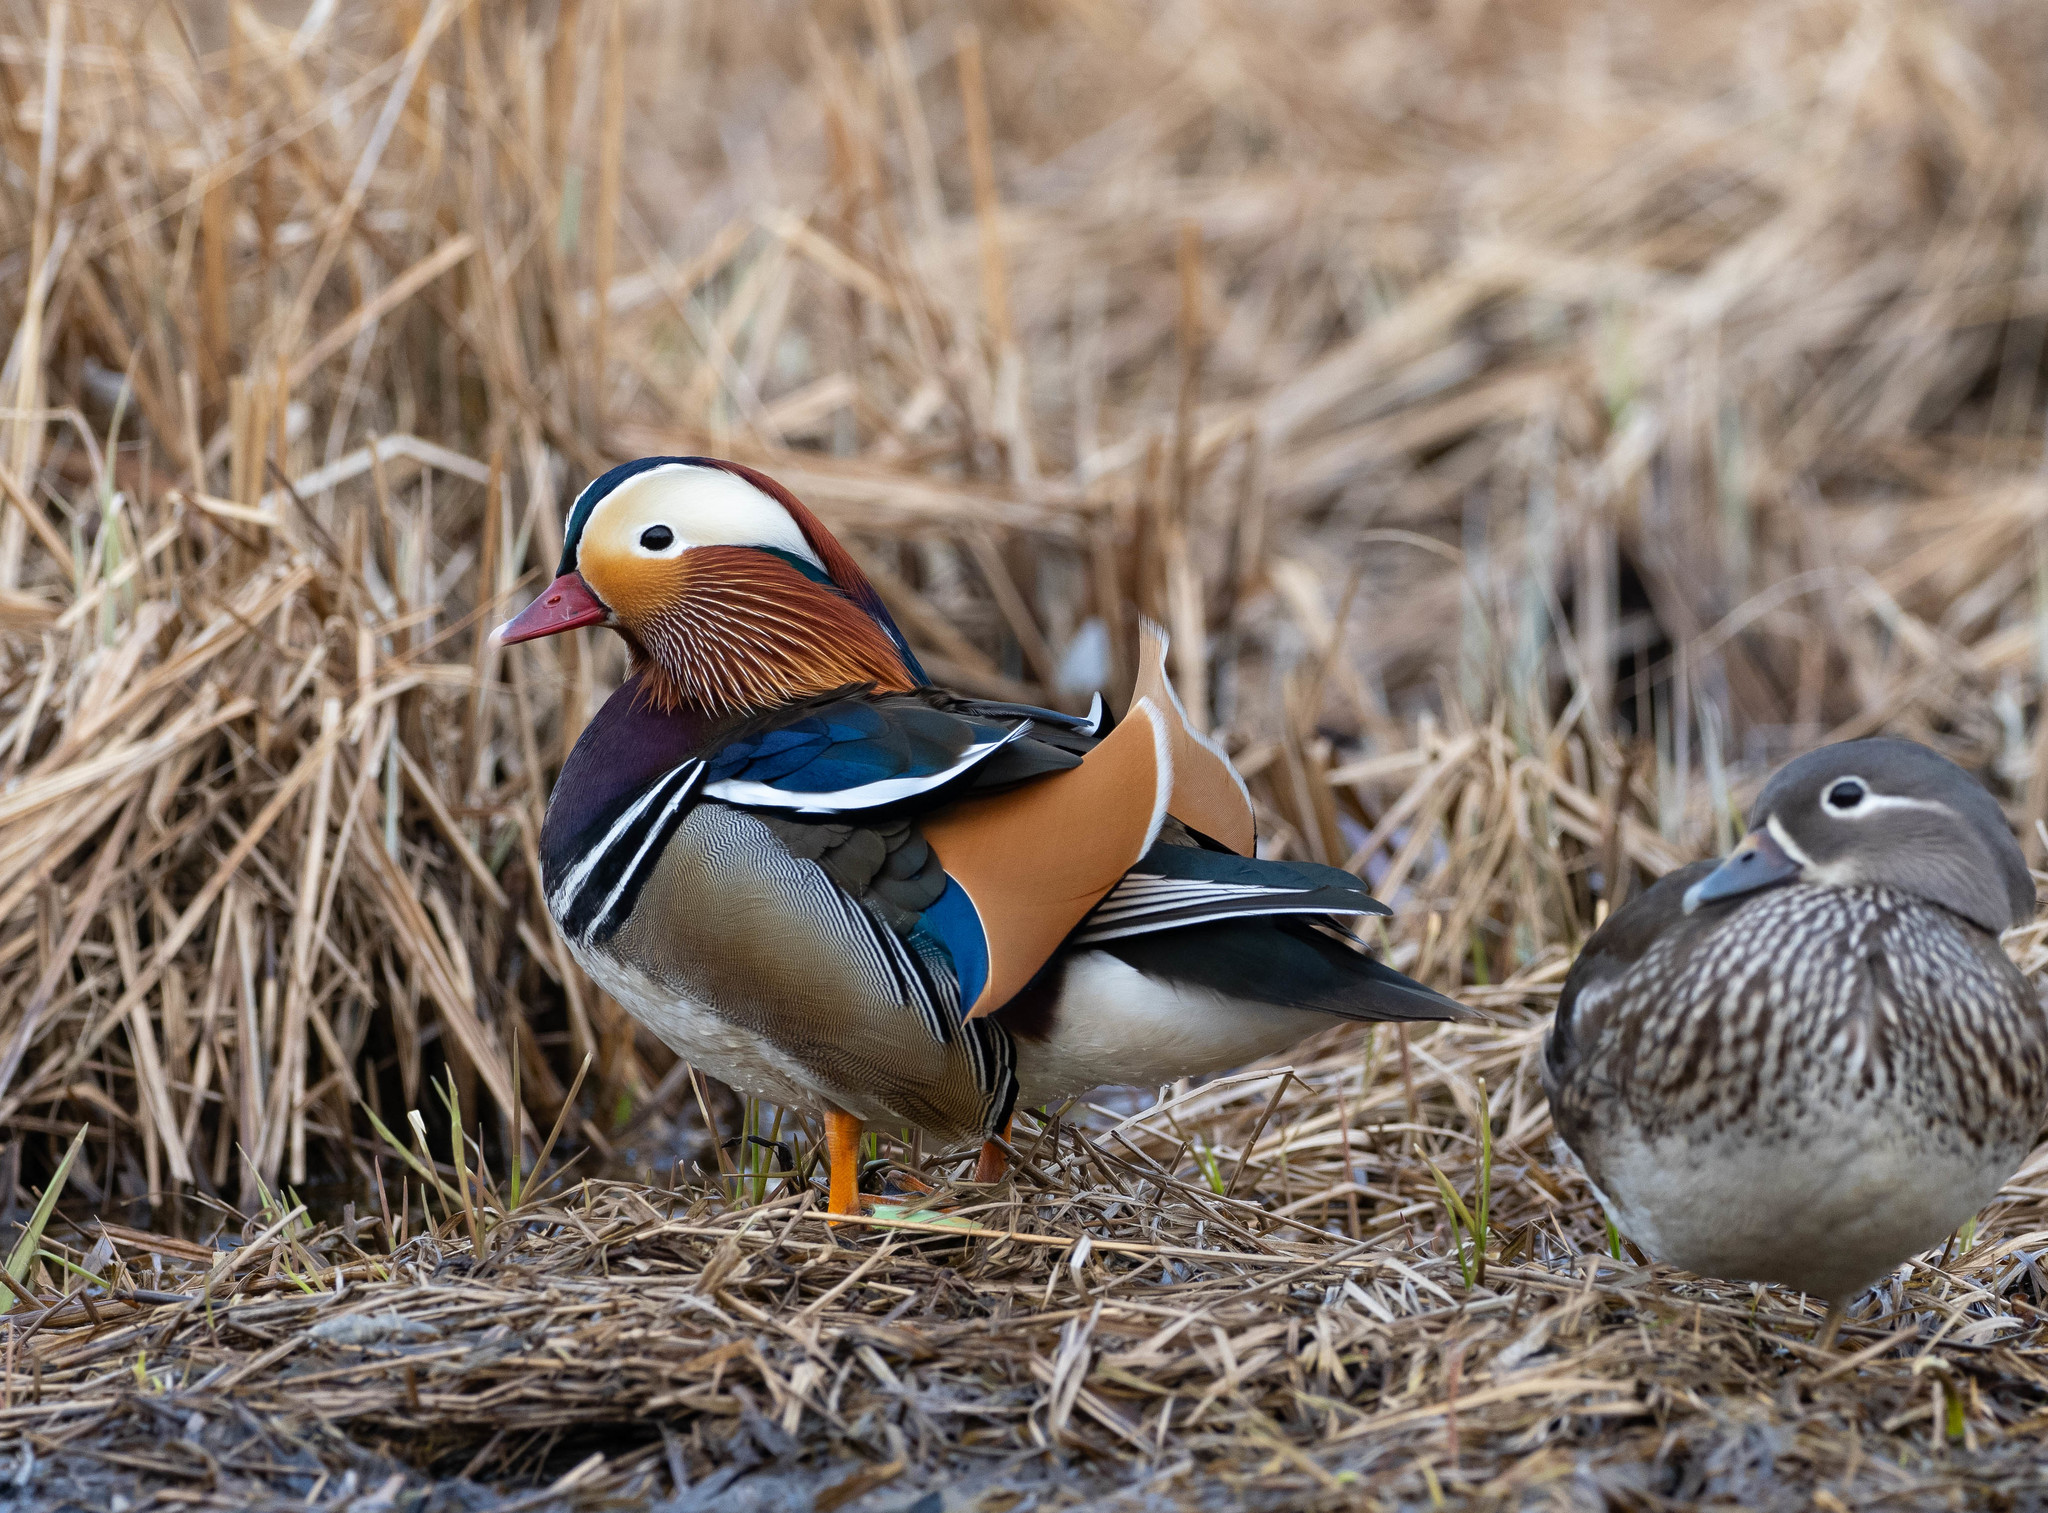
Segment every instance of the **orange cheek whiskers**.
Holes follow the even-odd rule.
[[[703,547],[684,554],[664,590],[635,604],[630,629],[662,674],[672,696],[719,714],[742,713],[856,683],[902,692],[914,686],[893,643],[864,611],[774,559],[747,548]]]

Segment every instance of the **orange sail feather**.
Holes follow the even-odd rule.
[[[1172,749],[1173,787],[1167,810],[1173,817],[1239,855],[1249,857],[1255,854],[1255,819],[1246,784],[1217,744],[1192,726],[1168,676],[1165,664],[1167,639],[1160,627],[1148,620],[1143,622],[1133,700],[1148,699],[1166,718]]]
[[[994,1012],[1025,986],[1071,931],[1150,848],[1163,822],[1173,782],[1173,720],[1149,698],[1138,698],[1124,720],[1073,769],[991,798],[963,803],[923,822],[924,834],[949,875],[974,903],[988,945],[989,971],[982,993],[967,1009],[968,1019]]]

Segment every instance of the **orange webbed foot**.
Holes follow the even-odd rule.
[[[1014,1122],[1005,1125],[1001,1143],[994,1139],[985,1141],[978,1156],[973,1180],[979,1184],[991,1184],[1001,1181],[1009,1169],[1009,1161],[1003,1145],[1009,1141]]]

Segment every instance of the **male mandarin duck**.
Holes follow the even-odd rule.
[[[967,698],[933,686],[856,561],[786,489],[752,468],[709,458],[653,457],[612,468],[576,497],[553,585],[497,633],[501,645],[601,624],[626,638],[631,673],[581,734],[552,792],[539,845],[547,905],[572,954],[601,985],[680,1056],[742,1092],[824,1117],[833,1213],[854,1212],[861,1129],[913,1125],[950,1144],[985,1142],[977,1176],[993,1181],[1011,1112],[1109,1084],[1157,1085],[1271,1055],[1336,1020],[1440,1020],[1466,1011],[1368,956],[1335,920],[1390,912],[1340,869],[1253,858],[1254,816],[1244,784],[1218,748],[1189,725],[1164,673],[1162,640],[1150,631],[1129,713],[1105,733],[1099,697],[1091,717]]]

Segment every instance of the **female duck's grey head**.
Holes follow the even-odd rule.
[[[1994,933],[2033,918],[2035,894],[2028,868],[1996,801],[1961,768],[1924,746],[1906,740],[1873,738],[1830,745],[1797,758],[1772,777],[1752,808],[1749,834],[1720,867],[1687,891],[1686,909],[1796,879],[1828,886],[1885,886],[1936,903]]]

